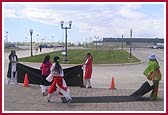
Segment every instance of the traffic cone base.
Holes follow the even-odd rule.
[[[27,73],[26,72],[24,79],[24,87],[28,87],[29,86],[28,77]]]

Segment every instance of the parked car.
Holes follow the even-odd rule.
[[[164,49],[164,44],[160,43],[158,43],[151,48],[155,49]]]
[[[13,43],[5,43],[5,48],[17,48],[17,45]]]
[[[52,48],[53,46],[53,45],[41,44],[40,43],[40,47],[43,48]]]

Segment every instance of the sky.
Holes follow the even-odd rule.
[[[130,37],[130,29],[134,30],[133,31],[133,37],[138,37],[157,38],[164,37],[165,31],[165,4],[161,3],[126,3],[116,3],[108,2],[110,3],[105,2],[97,3],[91,2],[93,3],[66,3],[64,2],[60,3],[54,2],[56,3],[44,3],[40,2],[36,3],[29,3],[23,2],[24,3],[14,2],[10,3],[3,3],[3,37],[5,41],[7,36],[9,42],[30,42],[30,38],[31,39],[29,30],[33,28],[33,35],[32,37],[34,42],[65,42],[65,29],[61,29],[60,21],[64,21],[64,27],[69,27],[68,21],[72,21],[72,27],[67,31],[68,35],[68,42],[78,43],[79,42],[90,42],[97,39],[101,40],[104,38],[118,38],[122,36],[125,37]]]

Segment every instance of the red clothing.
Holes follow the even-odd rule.
[[[56,84],[57,85],[62,89],[66,91],[67,91],[67,86],[62,76],[54,76],[54,80],[49,89],[48,90],[49,95],[50,94],[54,92],[54,90],[55,92],[57,88]]]
[[[41,67],[40,68],[42,71],[41,75],[44,75],[45,76],[50,74],[50,69],[52,65],[50,61],[48,62],[42,63]]]
[[[84,79],[91,79],[92,71],[92,62],[93,60],[91,56],[88,58],[87,59],[85,63],[86,65],[85,70]]]

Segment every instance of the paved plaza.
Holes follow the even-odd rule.
[[[162,80],[160,81],[159,92],[159,101],[151,101],[125,102],[93,103],[72,103],[69,105],[62,103],[59,97],[53,95],[51,103],[46,102],[46,97],[42,96],[40,87],[37,85],[31,85],[28,87],[23,87],[23,84],[16,85],[12,84],[8,85],[6,82],[6,75],[8,63],[8,58],[9,52],[4,52],[4,99],[3,97],[4,105],[4,111],[6,112],[33,111],[61,112],[65,112],[68,111],[72,112],[79,111],[88,111],[95,112],[99,111],[112,112],[120,112],[124,111],[131,112],[141,111],[145,112],[149,111],[150,112],[156,111],[158,112],[162,112],[165,110],[164,87],[165,83],[164,82],[165,73],[164,72],[164,50],[162,49],[156,50],[158,49],[134,49],[132,54],[139,58],[142,62],[137,64],[133,64],[111,65],[93,65],[92,85],[93,87],[92,89],[88,89],[77,87],[69,87],[71,91],[71,97],[98,96],[128,96],[147,80],[142,73],[147,64],[148,60],[148,55],[151,53],[155,53],[160,64],[162,75]],[[28,56],[28,51],[17,51],[18,57]],[[40,68],[40,63],[23,63],[29,66],[36,68]],[[111,80],[113,76],[115,79],[115,84],[116,90],[110,90]],[[70,67],[75,65],[61,65],[65,68]],[[49,49],[44,49],[42,53],[52,51]],[[150,93],[145,95],[146,96],[150,96]],[[39,54],[38,52],[35,54]]]

